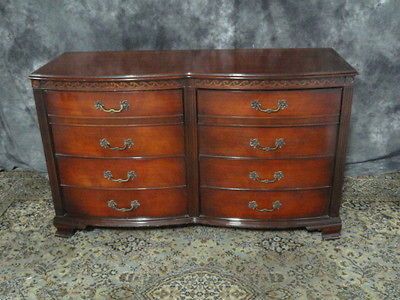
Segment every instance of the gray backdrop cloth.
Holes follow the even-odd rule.
[[[0,0],[0,168],[9,169],[16,167],[45,171],[45,163],[31,88],[27,76],[35,69],[65,51],[153,49],[239,48],[333,47],[361,73],[356,79],[349,150],[347,160],[348,174],[355,175],[400,170],[400,0],[374,0],[290,1],[176,0],[120,0],[106,1],[102,0],[70,1],[44,0],[39,1],[21,0]]]

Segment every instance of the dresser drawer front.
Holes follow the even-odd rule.
[[[315,217],[326,215],[328,210],[330,189],[324,189],[301,191],[267,192],[253,191],[233,191],[206,189],[201,189],[201,215],[223,218],[263,219],[285,219]]]
[[[68,126],[52,124],[52,130],[55,152],[61,154],[100,157],[166,156],[184,155],[184,131],[182,125],[137,127],[133,126]]]
[[[74,215],[98,217],[110,217],[133,218],[150,217],[148,218],[182,216],[187,214],[187,202],[186,189],[182,188],[178,189],[167,189],[138,191],[120,190],[116,190],[112,191],[108,190],[88,189],[80,188],[70,188],[64,187],[62,191],[65,209],[69,215]]]
[[[252,117],[271,118],[290,117],[321,116],[338,115],[340,111],[341,95],[341,89],[336,88],[334,89],[300,90],[282,91],[262,91],[258,92],[246,91],[230,91],[202,90],[198,91],[198,111],[199,115],[208,116],[233,116]]]
[[[60,175],[60,180],[62,185],[86,187],[130,188],[168,187],[185,186],[185,166],[183,158],[168,158],[146,159],[98,159],[63,157],[58,157],[57,161]]]
[[[337,130],[337,125],[332,125],[328,126],[296,127],[254,128],[199,126],[199,149],[200,155],[209,155],[239,157],[278,158],[285,157],[318,156],[330,156],[334,154],[336,142]]]
[[[322,159],[283,159],[279,160],[245,159],[230,159],[208,158],[201,158],[200,163],[200,168],[201,186],[228,188],[257,189],[290,189],[314,187],[322,187],[331,186],[333,165],[333,159],[324,158]]]
[[[179,115],[183,114],[182,94],[181,90],[169,90],[165,91],[148,91],[126,92],[56,92],[50,91],[45,93],[45,97],[48,114],[58,116],[85,117],[110,118],[142,117],[151,116],[164,116]]]

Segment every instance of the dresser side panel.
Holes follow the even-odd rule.
[[[343,88],[340,121],[336,150],[335,165],[334,169],[333,186],[331,198],[330,213],[330,217],[338,217],[341,203],[344,175],[346,157],[346,153],[349,133],[351,112],[352,103],[353,87],[351,86],[347,86]]]
[[[61,193],[59,187],[59,181],[57,168],[54,154],[53,141],[50,127],[48,122],[47,113],[46,107],[43,95],[43,91],[34,89],[33,91],[36,107],[41,135],[48,173],[51,191],[55,210],[57,216],[61,216],[65,213],[62,202],[62,198]]]

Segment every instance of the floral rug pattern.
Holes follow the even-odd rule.
[[[7,208],[0,212],[0,299],[233,299],[400,299],[400,173],[346,179],[342,213],[343,225],[342,238],[331,241],[322,241],[319,233],[310,233],[305,230],[287,231],[271,231],[245,230],[199,226],[153,229],[97,229],[77,232],[72,238],[64,239],[53,236],[56,229],[52,226],[53,208],[47,180],[36,173],[23,171],[0,172],[0,201],[7,202]]]

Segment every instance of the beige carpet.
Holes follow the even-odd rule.
[[[33,172],[0,172],[0,210],[6,210],[0,218],[0,299],[339,299],[400,299],[400,173],[373,177],[347,178],[342,213],[344,224],[342,239],[332,241],[322,241],[319,233],[310,233],[304,230],[290,231],[259,231],[204,227],[134,230],[98,229],[78,233],[70,239],[62,239],[54,236],[55,230],[52,225],[53,209],[47,180]]]

